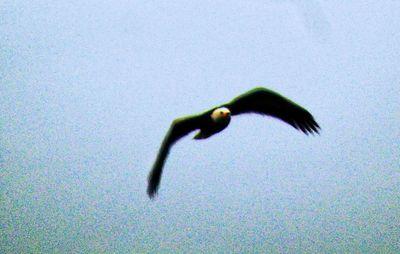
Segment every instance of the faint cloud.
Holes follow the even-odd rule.
[[[331,32],[331,27],[329,22],[318,0],[275,0],[272,2],[281,3],[289,3],[295,5],[297,10],[301,13],[302,19],[303,17],[305,27],[311,36],[312,34],[313,39],[321,43],[325,43],[329,39]]]

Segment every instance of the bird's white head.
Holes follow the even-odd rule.
[[[212,112],[211,117],[212,118],[214,122],[218,123],[222,123],[230,120],[231,113],[229,109],[225,107],[221,107],[216,109]]]

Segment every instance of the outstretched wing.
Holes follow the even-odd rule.
[[[151,171],[148,178],[148,185],[147,192],[150,198],[154,197],[157,192],[160,182],[161,178],[162,170],[170,149],[175,142],[186,135],[195,130],[200,128],[203,122],[204,114],[200,114],[202,115],[197,115],[180,118],[173,121],[163,141],[159,150],[158,155]]]
[[[256,113],[269,115],[284,121],[297,129],[299,129],[306,134],[311,133],[318,133],[319,126],[310,113],[305,109],[274,91],[260,87],[251,90],[235,98],[230,103],[223,105],[230,110],[232,115],[236,115],[244,113]]]

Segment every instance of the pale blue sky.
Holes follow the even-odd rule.
[[[26,1],[6,1],[0,3],[0,224],[0,252],[11,253],[90,253],[97,252],[120,253],[400,253],[400,114],[400,1],[277,1]],[[193,141],[189,136],[174,147],[165,168],[159,195],[153,202],[146,195],[146,179],[162,139],[171,121],[176,117],[199,112],[229,100],[255,86],[265,86],[280,92],[310,110],[323,129],[320,136],[307,136],[278,121],[254,115],[236,117],[225,131],[204,142]]]

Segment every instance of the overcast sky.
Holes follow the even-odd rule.
[[[0,5],[0,253],[100,253],[400,253],[400,222],[400,1],[321,1],[315,0],[197,1],[38,1],[4,0]],[[309,110],[321,126],[321,136],[307,136],[282,122],[266,117],[251,115],[234,117],[226,130],[206,141],[195,141],[187,137],[175,145],[166,164],[159,195],[151,202],[146,195],[146,179],[162,140],[172,120],[177,117],[202,111],[225,102],[256,86],[264,86],[278,91]]]

